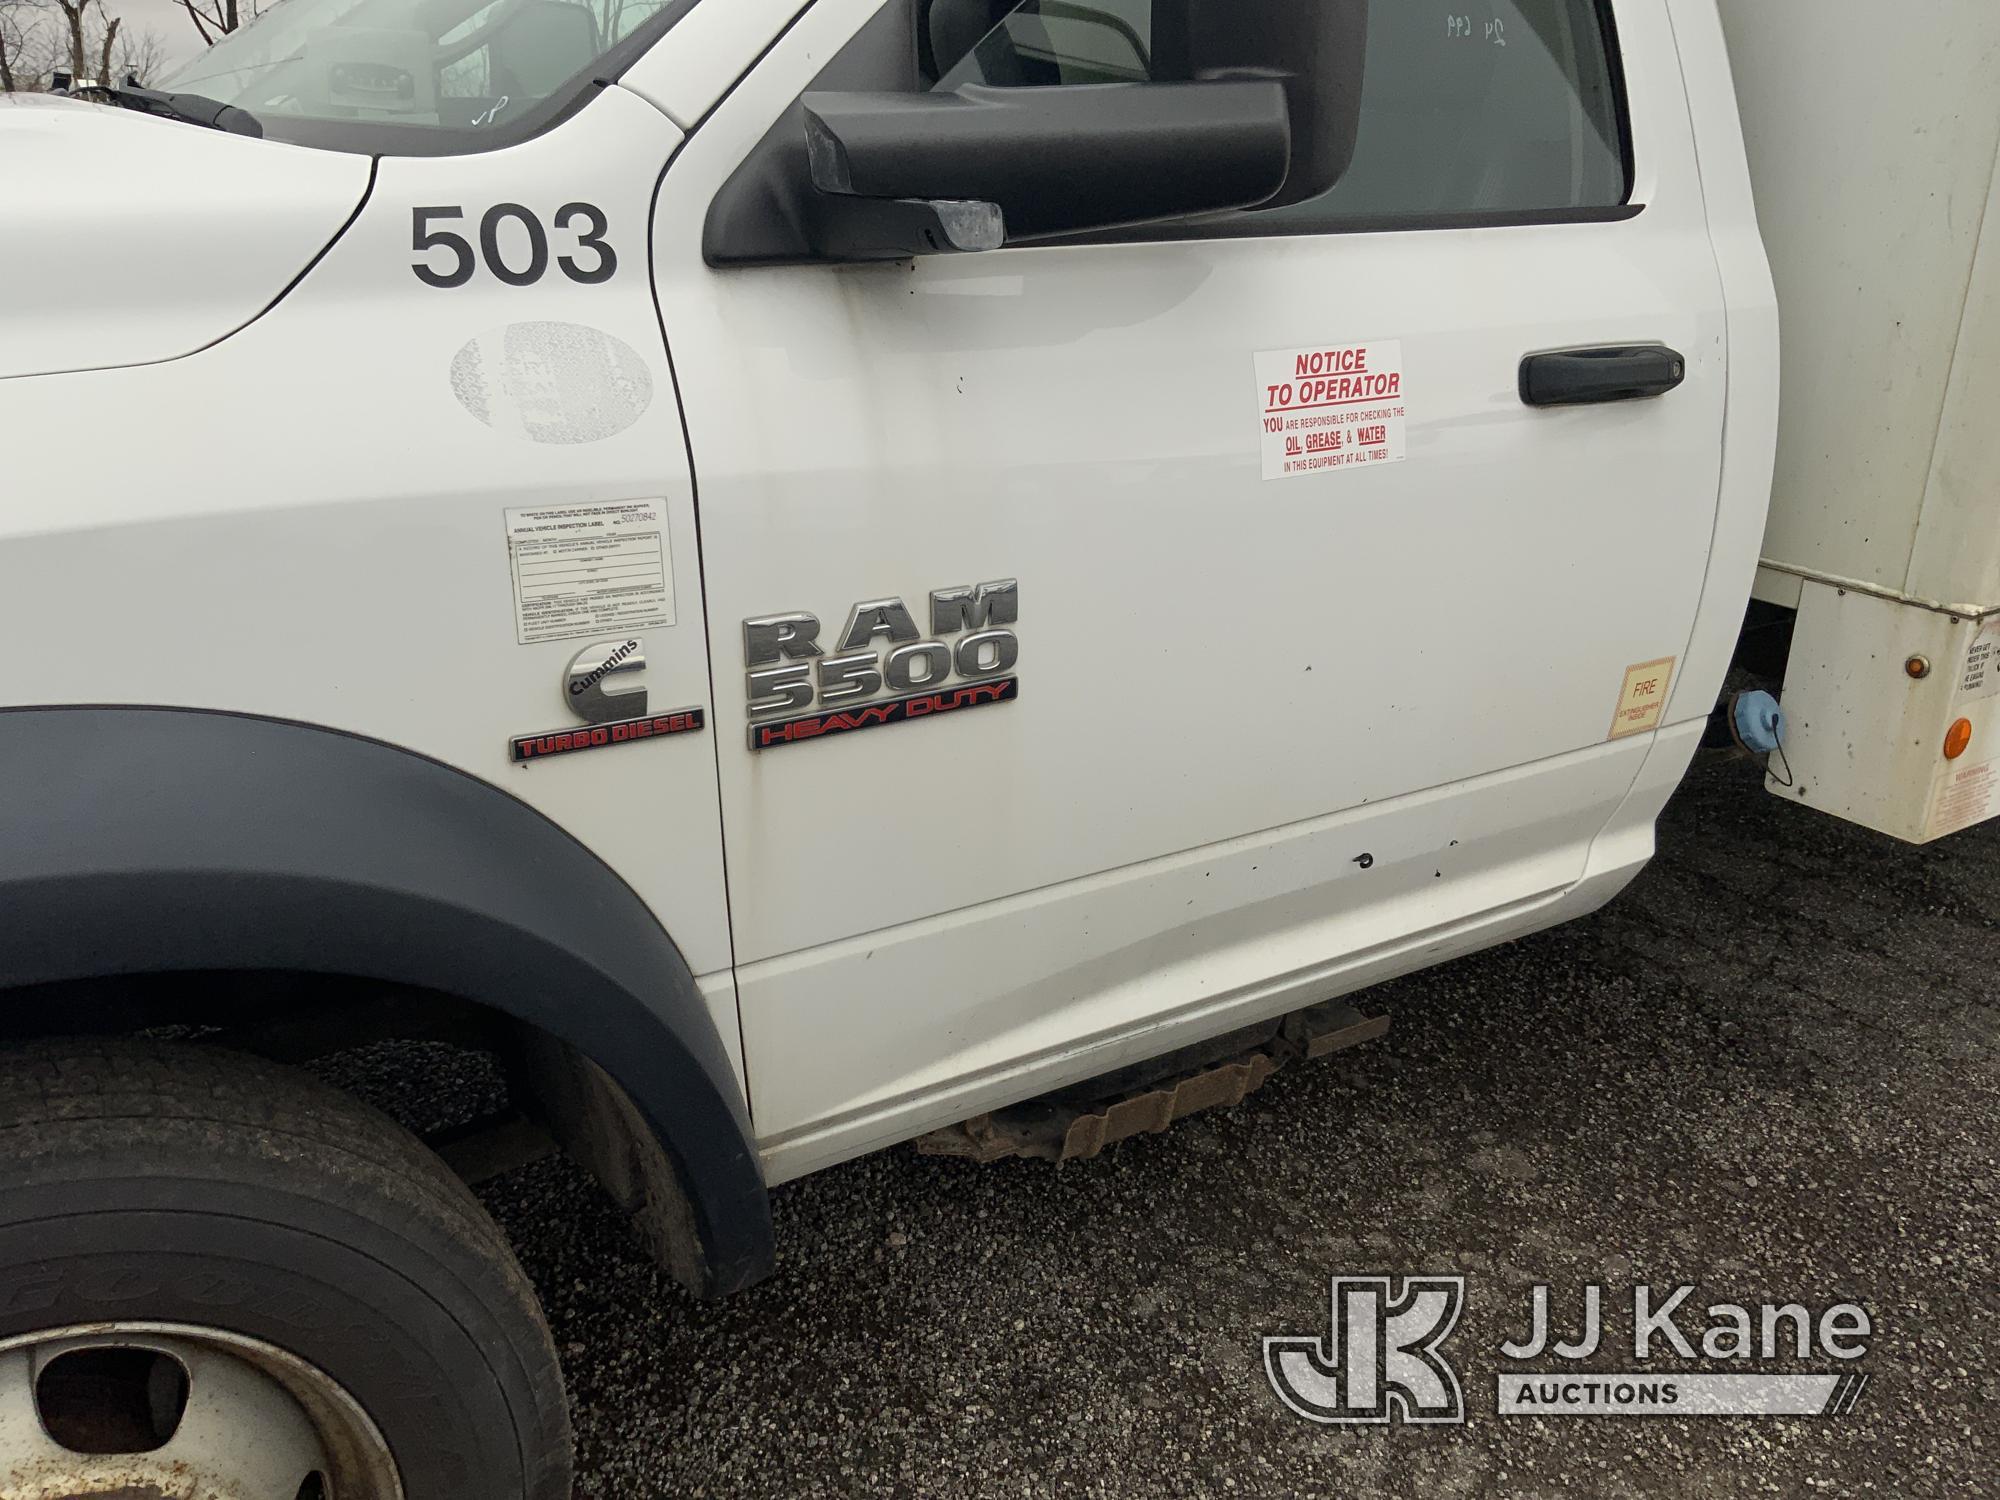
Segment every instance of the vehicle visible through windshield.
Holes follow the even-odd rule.
[[[477,149],[521,136],[575,103],[596,72],[598,60],[690,8],[692,0],[284,0],[165,79],[164,89],[200,95],[251,112],[270,135],[311,145],[421,154]]]

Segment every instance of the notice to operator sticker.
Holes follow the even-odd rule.
[[[1401,343],[1394,340],[1258,353],[1255,358],[1260,411],[1263,477],[1266,481],[1364,465],[1400,462],[1405,458],[1405,409]]]
[[[671,553],[666,538],[662,502],[652,500],[531,509],[508,509],[505,514],[520,645],[597,634],[620,634],[640,628],[675,624]]]

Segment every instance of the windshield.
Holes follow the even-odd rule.
[[[612,71],[596,67],[600,59],[644,40],[689,8],[693,0],[283,0],[163,80],[165,90],[199,94],[252,112],[272,137],[346,149],[424,154],[481,149],[532,133],[573,105],[594,76]]]

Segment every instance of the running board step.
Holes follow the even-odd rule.
[[[1389,1029],[1388,1017],[1367,1017],[1344,1001],[1332,1001],[1139,1065],[924,1135],[914,1143],[921,1154],[964,1158],[986,1163],[1017,1156],[1058,1162],[1094,1158],[1107,1146],[1140,1134],[1162,1132],[1177,1121],[1202,1110],[1238,1105],[1289,1061],[1317,1059],[1379,1038]]]

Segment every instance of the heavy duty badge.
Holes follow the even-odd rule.
[[[610,685],[612,678],[640,674],[647,666],[642,639],[634,638],[596,643],[578,652],[565,669],[563,684],[564,702],[590,727],[514,737],[510,742],[511,759],[519,764],[587,750],[698,731],[705,727],[705,711],[698,705],[659,715],[648,714],[649,693],[643,684]]]
[[[832,656],[819,645],[820,620],[808,612],[760,616],[744,622],[750,749],[759,750],[1018,699],[1019,639],[1010,627],[1018,622],[1018,582],[1010,579],[930,593],[930,639],[925,639],[901,598],[870,599],[854,606]]]

